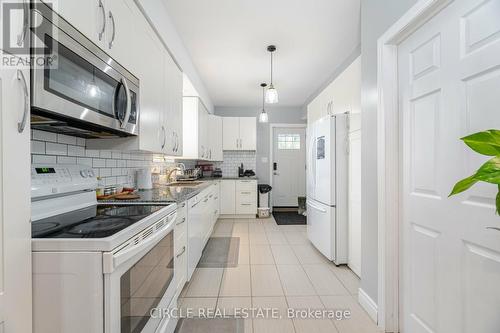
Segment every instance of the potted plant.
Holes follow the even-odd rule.
[[[476,133],[461,139],[469,147],[476,152],[483,155],[493,157],[481,166],[473,175],[462,180],[457,183],[450,194],[452,196],[463,192],[469,189],[478,182],[484,182],[496,185],[499,191],[496,197],[496,211],[500,216],[500,130],[490,130],[482,132]]]

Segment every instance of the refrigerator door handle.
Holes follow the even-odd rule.
[[[317,206],[311,203],[312,202],[307,202],[307,205],[312,208],[323,213],[327,213],[327,210]]]

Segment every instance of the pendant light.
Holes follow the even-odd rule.
[[[263,83],[259,86],[261,86],[263,91],[262,106],[262,111],[259,116],[259,122],[262,123],[267,123],[268,121],[268,115],[266,111],[265,110],[265,100],[266,90],[267,84],[265,83]]]
[[[267,47],[267,51],[270,52],[271,58],[271,70],[270,75],[271,73],[270,79],[270,83],[269,87],[266,92],[266,102],[269,104],[273,104],[278,103],[279,99],[278,98],[278,93],[276,89],[273,84],[273,54],[276,50],[276,46],[274,45],[270,45]]]

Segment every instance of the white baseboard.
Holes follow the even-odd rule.
[[[358,291],[358,301],[363,308],[368,314],[372,320],[376,323],[378,323],[378,314],[377,305],[363,289],[359,288]]]

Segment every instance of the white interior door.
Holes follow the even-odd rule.
[[[298,196],[306,196],[306,131],[305,127],[298,128],[286,127],[275,127],[273,130],[273,172],[273,206],[280,207],[298,207]]]
[[[351,129],[349,136],[349,158],[348,205],[348,239],[349,237],[348,265],[354,273],[361,277],[361,190],[361,131],[359,128]],[[351,116],[359,118],[359,114]],[[351,125],[353,122],[351,119]]]
[[[500,233],[486,227],[500,227],[500,218],[495,215],[494,199],[498,188],[492,185],[479,184],[460,196],[447,198],[456,181],[472,174],[485,160],[466,147],[458,138],[480,131],[500,127],[500,0],[456,0],[407,38],[399,47],[399,90],[402,125],[402,199],[403,205],[401,235],[401,331],[406,333],[421,332],[461,332],[492,333],[500,331],[500,282]]]

